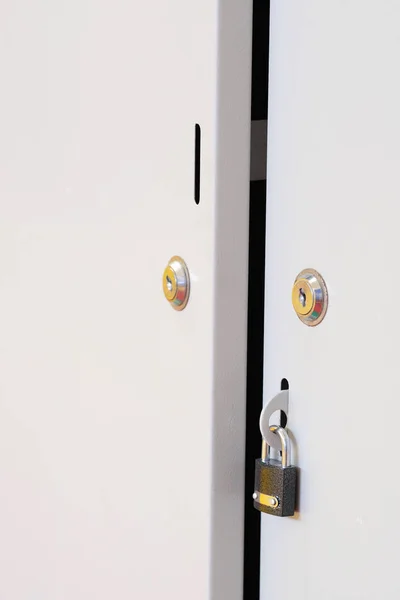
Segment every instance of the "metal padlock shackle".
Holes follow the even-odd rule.
[[[291,449],[289,436],[287,432],[283,427],[275,425],[270,425],[270,431],[275,433],[279,436],[281,443],[281,449],[282,455],[281,460],[283,469],[291,465],[291,461],[290,450]],[[264,437],[262,440],[262,454],[261,459],[263,462],[267,462],[269,457],[271,447]]]

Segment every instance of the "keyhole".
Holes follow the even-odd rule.
[[[304,308],[306,305],[306,300],[307,302],[306,294],[303,289],[304,288],[300,288],[299,293],[299,299],[300,303]]]
[[[166,279],[166,283],[168,291],[170,291],[171,292],[173,288],[173,285],[171,280],[169,276],[167,274]]]

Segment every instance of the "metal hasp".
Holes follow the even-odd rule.
[[[305,269],[297,276],[292,288],[292,303],[296,313],[300,320],[305,324],[309,326],[317,326],[325,317],[328,305],[328,291],[324,279],[318,272],[313,269]]]
[[[184,260],[178,256],[174,256],[170,260],[163,274],[163,289],[165,297],[173,308],[178,311],[184,310],[188,302],[190,293],[190,277],[188,268]]]
[[[277,450],[281,450],[282,443],[278,435],[270,429],[270,419],[273,413],[277,411],[283,411],[288,419],[289,405],[289,390],[282,390],[265,405],[261,413],[259,423],[261,434],[263,438],[267,443],[270,446]]]

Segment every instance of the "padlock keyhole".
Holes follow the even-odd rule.
[[[171,292],[173,288],[173,284],[169,276],[167,274],[166,279],[166,283],[168,291],[170,291]]]
[[[299,293],[299,300],[300,304],[304,307],[306,306],[307,298],[306,294],[303,288],[300,288]]]

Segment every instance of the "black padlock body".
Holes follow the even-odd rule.
[[[260,503],[254,500],[254,507],[260,511],[269,514],[282,517],[289,516],[293,516],[295,512],[296,496],[297,466],[290,466],[283,468],[279,461],[272,459],[265,463],[261,459],[257,459],[255,470],[255,484],[254,488],[255,492],[277,497],[279,501],[278,507],[274,508]]]

